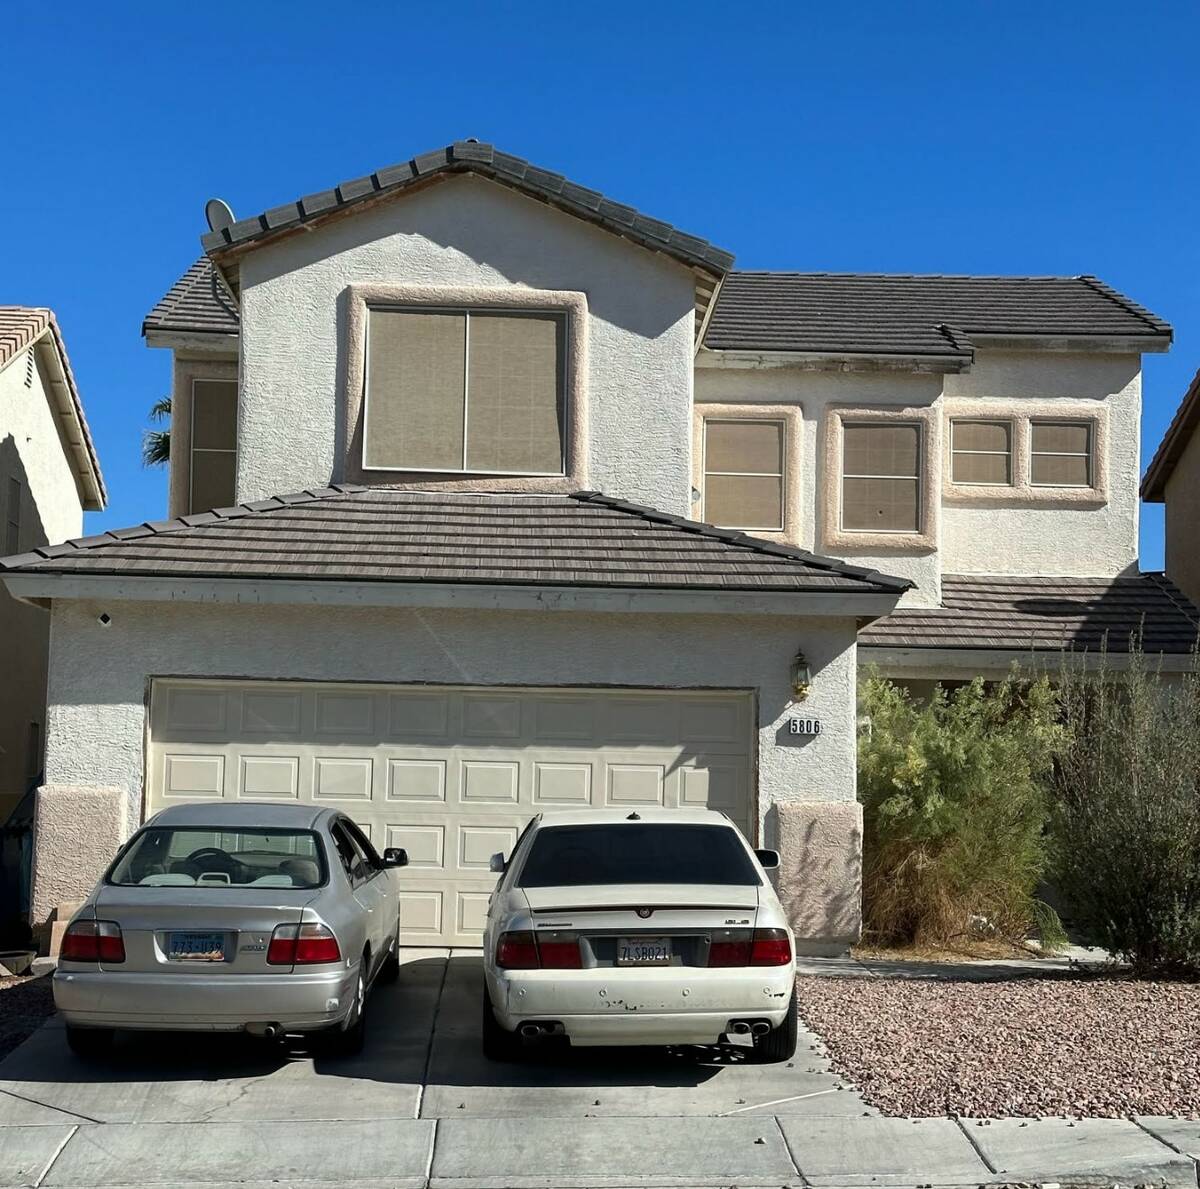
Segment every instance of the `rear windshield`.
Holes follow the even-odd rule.
[[[142,831],[113,865],[107,882],[122,886],[158,886],[315,888],[326,882],[325,852],[312,831],[280,829],[231,830],[188,826],[184,828],[149,828]]]
[[[657,884],[714,884],[756,886],[762,883],[741,840],[731,827],[681,824],[632,824],[545,827],[537,831],[517,884],[527,888],[636,883]]]

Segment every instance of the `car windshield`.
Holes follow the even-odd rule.
[[[110,884],[127,886],[316,888],[326,882],[325,854],[314,832],[305,830],[246,828],[231,830],[218,827],[150,828],[139,833],[113,866],[107,878]]]
[[[747,886],[761,885],[761,880],[744,845],[731,827],[688,824],[618,824],[606,825],[548,826],[537,830],[519,878],[519,886],[527,888],[624,884],[717,884]]]

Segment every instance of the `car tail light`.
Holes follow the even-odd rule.
[[[502,969],[535,969],[539,967],[538,947],[533,934],[529,932],[507,932],[502,934],[497,944],[496,957],[496,965]]]
[[[781,929],[767,929],[763,930],[755,930],[750,961],[751,966],[780,966],[789,964],[792,957],[790,941],[787,932]]]
[[[59,955],[60,960],[109,964],[124,963],[126,955],[120,926],[115,921],[81,920],[72,923],[64,933]]]
[[[709,948],[708,967],[735,967],[746,966],[750,964],[752,948],[750,939],[727,941],[712,941]]]
[[[582,965],[582,956],[577,938],[550,940],[538,937],[538,947],[541,965],[544,969],[580,969]]]
[[[274,965],[303,965],[339,962],[341,958],[340,950],[335,936],[326,925],[315,923],[305,923],[298,925],[280,925],[274,930],[267,952],[267,963]]]

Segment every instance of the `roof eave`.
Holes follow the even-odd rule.
[[[1200,370],[1198,370],[1187,390],[1144,475],[1139,490],[1142,499],[1147,502],[1158,503],[1165,502],[1167,485],[1179,460],[1182,456],[1200,423]]]
[[[1119,335],[1078,335],[1011,333],[987,333],[973,330],[971,339],[977,347],[988,347],[998,349],[1028,348],[1063,352],[1130,353],[1165,353],[1170,350],[1173,339],[1171,332],[1149,332],[1145,334]]]
[[[176,329],[161,328],[143,325],[142,332],[147,348],[181,349],[229,353],[238,351],[239,335],[235,333],[208,330],[197,327]]]
[[[800,368],[810,370],[876,370],[914,371],[922,373],[954,374],[969,370],[974,358],[972,353],[953,353],[949,354],[866,352],[768,350],[703,346],[695,359],[698,367],[744,369]]]

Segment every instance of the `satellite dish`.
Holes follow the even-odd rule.
[[[231,208],[225,201],[216,197],[209,199],[205,205],[205,215],[210,231],[219,232],[228,228],[236,221]]]

